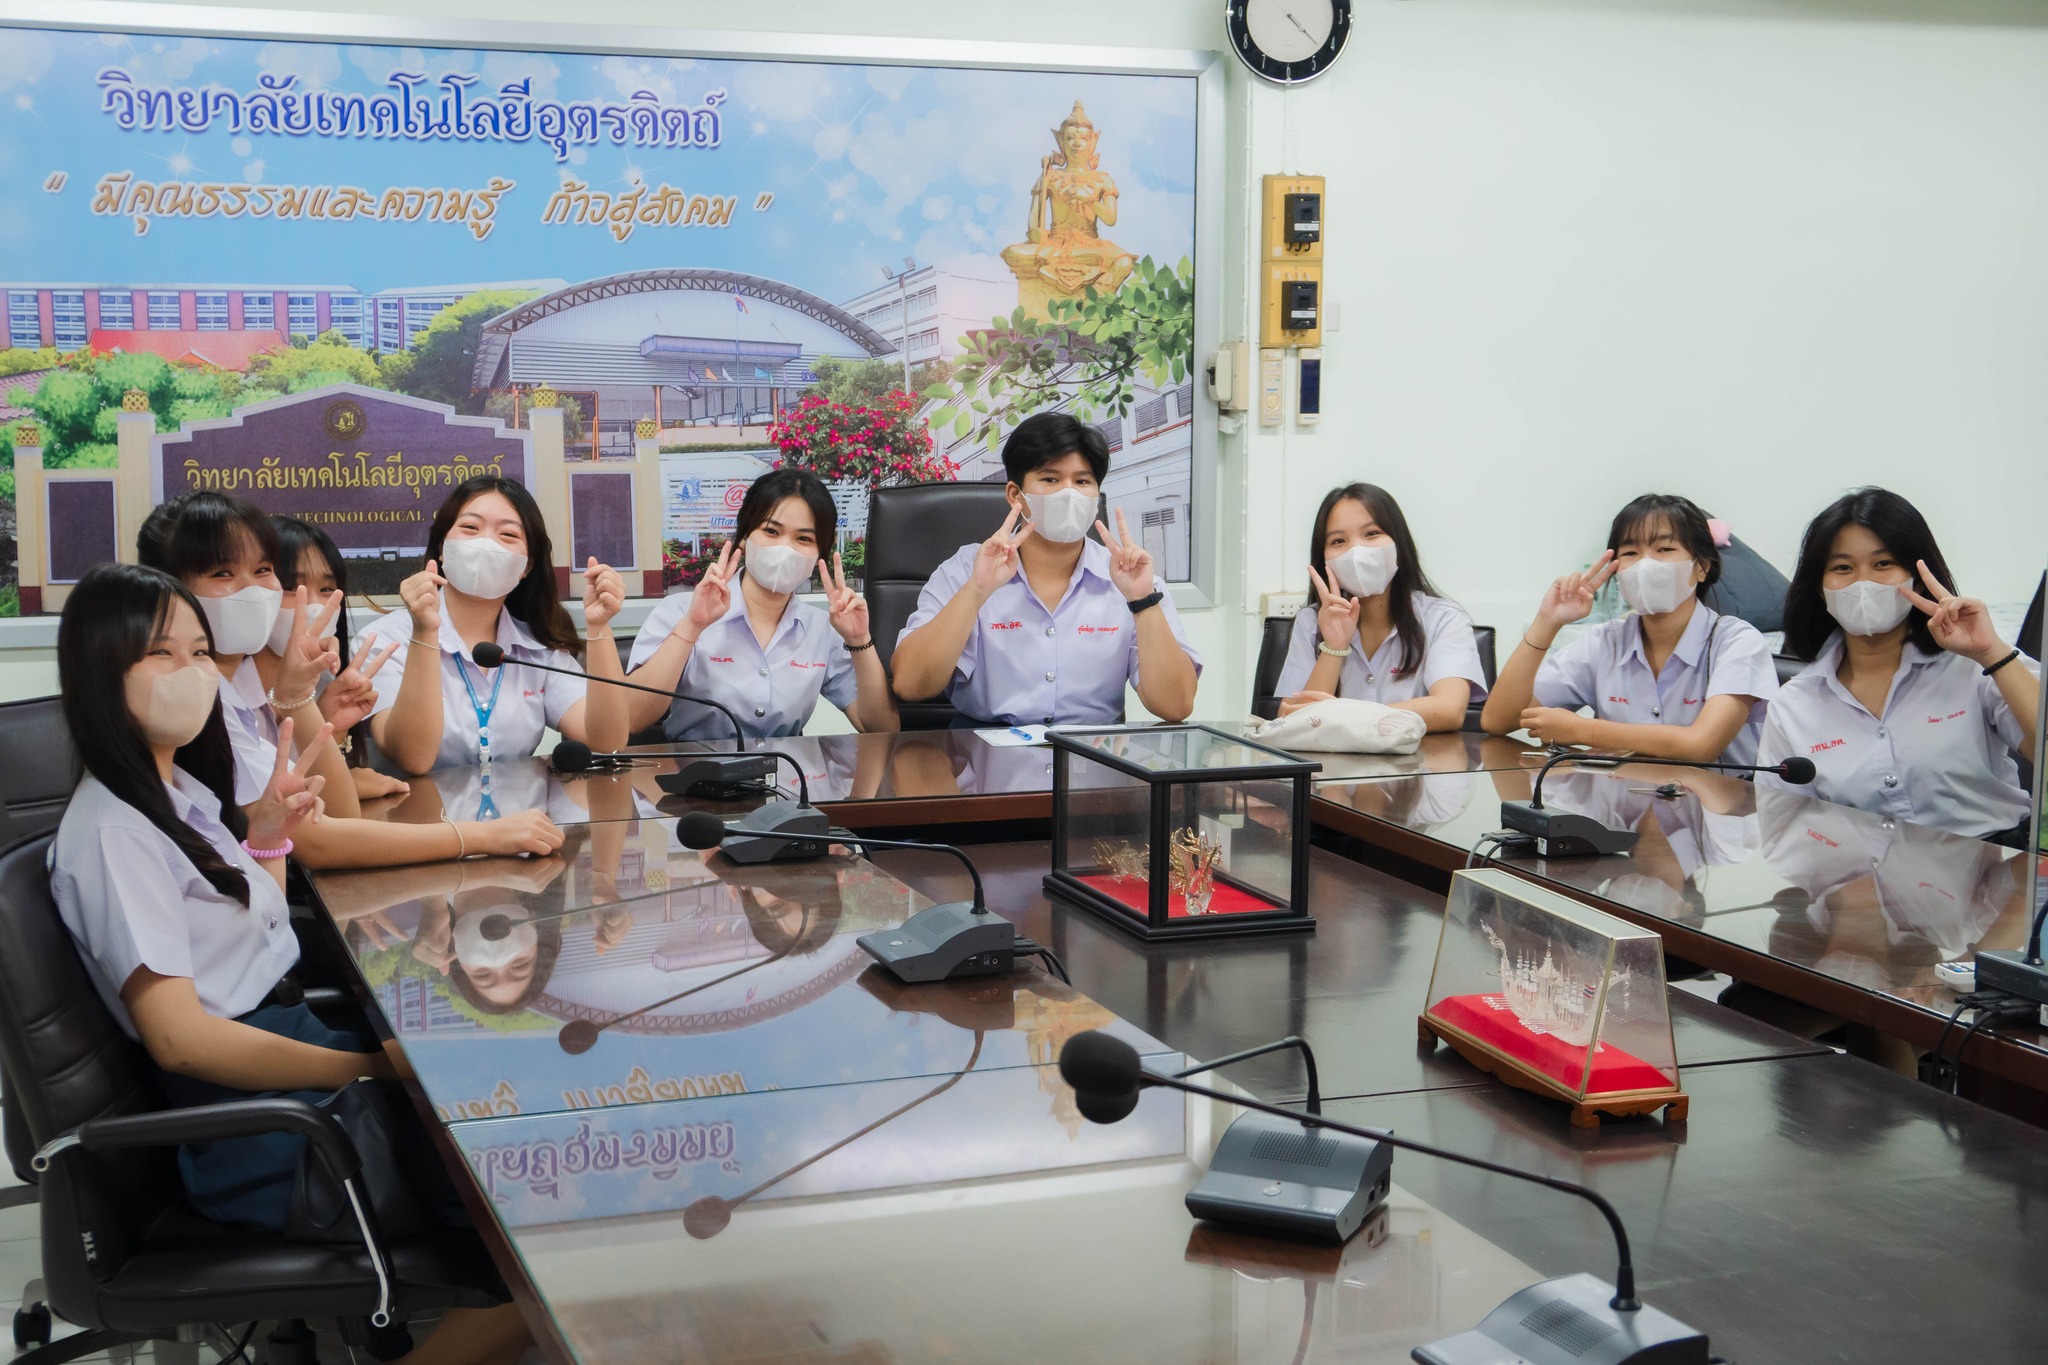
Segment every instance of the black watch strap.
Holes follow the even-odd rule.
[[[1127,605],[1130,611],[1134,616],[1156,606],[1164,599],[1165,595],[1163,591],[1157,590],[1141,598],[1127,600]]]

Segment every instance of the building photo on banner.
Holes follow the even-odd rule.
[[[0,615],[51,613],[93,563],[133,557],[135,529],[160,500],[213,488],[322,526],[350,559],[359,590],[388,592],[419,563],[433,511],[448,490],[478,472],[526,482],[550,519],[562,587],[590,554],[626,572],[630,591],[649,596],[691,587],[716,557],[751,481],[780,466],[812,470],[833,488],[847,574],[860,577],[869,495],[892,483],[1002,479],[1001,440],[1031,412],[1064,410],[1102,430],[1114,461],[1105,492],[1174,583],[1191,580],[1197,82],[1195,76],[434,48],[9,28],[0,131],[12,200],[0,270],[5,327],[0,373]]]

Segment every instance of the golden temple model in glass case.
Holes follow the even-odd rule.
[[[1203,725],[1049,731],[1054,758],[1053,866],[1044,883],[1048,892],[1147,940],[1311,930],[1306,900],[1310,782],[1320,764]]]
[[[1659,936],[1497,868],[1486,868],[1455,873],[1420,1031],[1424,1042],[1443,1041],[1476,1066],[1506,1083],[1569,1102],[1574,1126],[1597,1126],[1600,1115],[1623,1116],[1666,1110],[1667,1119],[1684,1120],[1689,1102],[1680,1087]]]

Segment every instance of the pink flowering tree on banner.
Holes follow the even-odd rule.
[[[871,406],[838,402],[817,395],[805,398],[770,427],[769,439],[780,452],[778,467],[805,469],[828,483],[859,482],[869,491],[894,484],[954,481],[960,467],[935,451],[928,422],[917,413],[918,402],[905,393],[893,390]],[[864,541],[851,540],[840,548],[848,575],[857,575],[864,564]]]

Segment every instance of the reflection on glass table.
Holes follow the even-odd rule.
[[[742,866],[680,847],[667,820],[573,827],[558,858],[506,859],[320,875],[315,885],[428,1097],[445,1120],[577,1110],[724,1093],[940,1074],[957,1064],[963,1027],[989,1031],[981,1069],[1034,1065],[1052,1058],[1065,1037],[1089,1027],[1118,1030],[1146,1051],[1160,1046],[1034,968],[985,983],[1003,1020],[954,1024],[948,1017],[980,999],[970,981],[897,992],[877,985],[857,935],[899,922],[929,902],[872,864],[844,855],[808,863]]]
[[[1135,1360],[1285,1362],[1314,1358],[1400,1363],[1414,1345],[1466,1328],[1536,1272],[1396,1188],[1385,1212],[1347,1246],[1326,1250],[1192,1223],[1182,1201],[1233,1110],[1163,1092],[1149,1092],[1126,1122],[1109,1128],[1082,1122],[1056,1068],[965,1071],[966,1046],[949,1077],[758,1093],[584,1115],[478,1121],[451,1130],[498,1211],[527,1275],[570,1348],[583,1360]]]
[[[1535,769],[1551,754],[1547,749],[1509,737],[1469,732],[1427,733],[1413,754],[1362,754],[1318,753],[1312,756],[1323,765],[1317,783],[1347,783],[1423,774]]]

